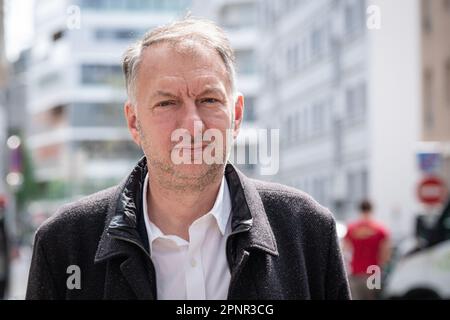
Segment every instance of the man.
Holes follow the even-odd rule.
[[[153,30],[125,53],[123,64],[129,98],[125,106],[125,116],[133,139],[142,149],[145,155],[130,174],[121,184],[64,207],[37,231],[27,293],[29,299],[349,299],[349,292],[332,215],[307,195],[297,190],[283,186],[249,179],[226,161],[233,141],[238,134],[243,117],[244,97],[235,90],[233,52],[223,31],[211,22],[197,19],[186,19]],[[216,139],[197,139],[211,130]],[[214,161],[195,161],[207,153]],[[77,272],[81,280],[77,283]]]
[[[390,255],[390,244],[388,230],[380,223],[375,221],[372,216],[372,204],[367,200],[363,200],[359,206],[360,214],[360,219],[352,223],[348,226],[347,233],[344,239],[344,247],[351,252],[351,273],[350,282],[352,295],[354,299],[361,300],[371,300],[376,299],[380,291],[380,288],[370,288],[367,283],[368,277],[374,273],[369,268],[373,266],[380,268],[388,262]]]

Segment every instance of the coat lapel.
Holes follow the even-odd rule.
[[[136,239],[136,235],[133,235],[122,230],[111,230],[102,236],[95,260],[95,263],[99,263],[106,262],[105,288],[104,299],[126,299],[130,298],[145,299],[156,299],[156,286],[154,269],[149,255]],[[128,295],[129,289],[131,289],[131,293]]]
[[[106,218],[105,228],[99,242],[94,262],[95,264],[105,262],[107,263],[105,279],[105,290],[104,297],[107,299],[126,299],[130,298],[147,299],[156,299],[156,291],[155,272],[149,254],[144,245],[137,229],[137,217],[139,206],[141,180],[145,170],[145,159],[141,160],[127,179],[122,182],[117,189],[116,199],[114,203],[108,211]]]
[[[124,277],[136,296],[140,300],[152,300],[156,299],[155,290],[156,283],[151,280],[152,275],[150,271],[153,269],[149,267],[149,262],[143,261],[142,255],[131,255],[120,265],[120,269]]]
[[[257,259],[255,252],[257,251],[274,256],[278,256],[278,251],[276,241],[268,219],[261,199],[257,190],[252,181],[231,165],[227,165],[225,173],[230,190],[232,202],[232,232],[228,240],[227,251],[228,262],[231,270],[231,279],[228,294],[228,299],[232,300],[239,299],[259,299],[257,286],[255,282],[264,281],[267,279],[253,279],[253,273],[249,271],[248,266],[252,260]]]
[[[248,178],[230,164],[228,164],[225,173],[230,190],[232,202],[232,229],[234,233],[241,229],[249,232],[245,237],[242,237],[243,241],[239,245],[240,249],[256,249],[264,251],[269,254],[276,256],[278,255],[278,251],[275,237],[269,223],[262,201],[256,188],[250,179]]]

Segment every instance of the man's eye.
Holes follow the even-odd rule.
[[[173,101],[162,101],[156,104],[157,107],[165,107],[170,106],[176,103]]]
[[[214,98],[205,98],[201,100],[201,103],[213,104],[218,102],[218,100]]]

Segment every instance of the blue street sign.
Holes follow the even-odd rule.
[[[441,168],[442,163],[441,154],[437,153],[418,153],[417,156],[418,161],[420,170],[423,172],[428,173],[433,173],[437,171]]]

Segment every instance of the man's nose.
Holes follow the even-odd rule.
[[[196,105],[195,101],[189,101],[184,103],[184,106],[179,125],[179,128],[187,129],[192,138],[202,134],[204,129],[204,124],[202,118]]]

